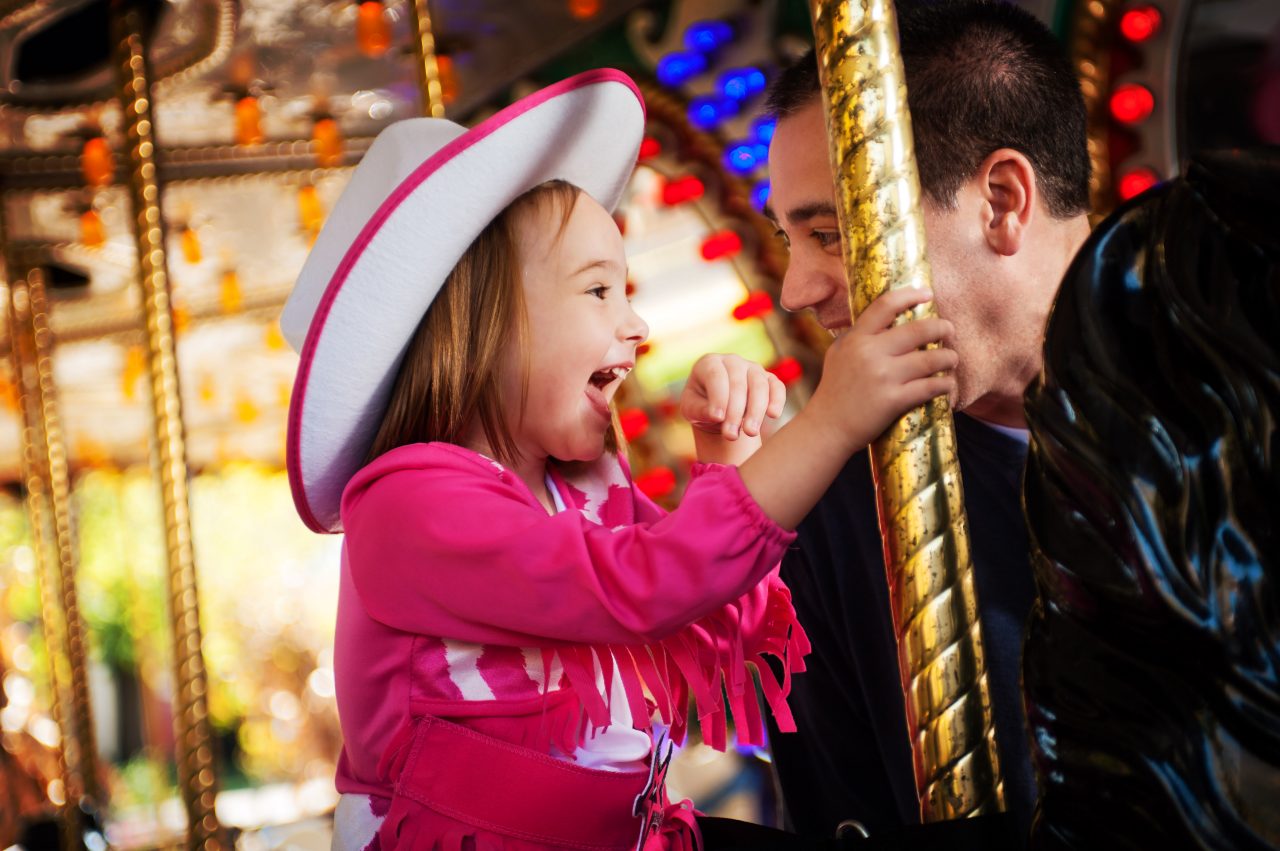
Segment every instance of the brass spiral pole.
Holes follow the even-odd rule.
[[[407,0],[417,72],[422,101],[422,115],[439,119],[445,117],[445,108],[443,98],[443,89],[440,79],[431,17],[428,0]]]
[[[904,416],[870,447],[909,732],[923,820],[938,821],[1003,809],[1003,796],[986,675],[953,420],[946,398],[938,398]],[[886,289],[930,285],[920,193],[894,9],[891,0],[810,0],[827,126],[851,308],[855,316]],[[917,308],[906,321],[935,315],[932,303]]]
[[[77,802],[82,788],[78,742],[68,726],[75,711],[69,680],[69,665],[64,650],[66,646],[63,614],[59,607],[58,571],[51,556],[55,545],[48,478],[41,446],[43,442],[35,362],[36,355],[27,282],[6,276],[9,284],[6,311],[11,341],[10,357],[23,420],[22,443],[22,464],[28,515],[31,522],[33,551],[38,575],[42,628],[45,640],[52,694],[51,713],[60,734],[60,744],[57,750],[59,776],[63,786],[63,801],[58,803],[60,843],[64,851],[79,850]]]
[[[1091,167],[1090,186],[1091,212],[1090,221],[1095,224],[1109,212],[1115,203],[1111,177],[1108,137],[1109,121],[1106,96],[1109,90],[1111,73],[1110,62],[1111,26],[1117,3],[1113,0],[1075,0],[1072,9],[1071,29],[1068,44],[1071,64],[1078,78],[1085,105],[1087,124],[1087,146]]]
[[[35,404],[40,423],[38,448],[43,454],[43,466],[50,489],[54,539],[57,553],[56,588],[60,599],[62,624],[60,661],[68,665],[66,676],[72,703],[71,723],[78,755],[79,790],[94,804],[104,803],[97,773],[97,749],[89,693],[83,622],[80,614],[76,584],[77,563],[75,534],[72,526],[71,489],[67,455],[58,410],[52,363],[53,345],[45,288],[45,271],[35,266],[26,275],[27,300],[29,305],[30,341],[34,348]]]
[[[184,435],[178,382],[173,321],[156,163],[156,148],[152,104],[144,40],[144,17],[137,5],[127,0],[114,0],[111,17],[128,153],[130,194],[134,218],[155,425],[155,439],[164,510],[169,574],[169,589],[176,686],[174,720],[177,743],[179,780],[189,820],[188,849],[220,849],[224,847],[215,813],[216,782],[207,701],[207,679],[203,656],[191,528]]]

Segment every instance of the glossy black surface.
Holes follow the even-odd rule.
[[[1040,601],[1032,615],[1024,659],[1024,681],[1033,751],[1042,795],[1030,844],[1039,849],[1280,849],[1280,431],[1280,155],[1228,157],[1191,167],[1188,177],[1160,187],[1119,210],[1095,231],[1070,269],[1048,327],[1044,374],[1027,394],[1027,412],[1033,435],[1024,492]]]

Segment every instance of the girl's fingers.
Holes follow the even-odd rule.
[[[876,332],[888,328],[900,313],[932,300],[932,291],[921,288],[902,288],[888,291],[874,300],[858,318],[854,328],[861,326],[866,330]]]
[[[732,440],[737,438],[740,432],[743,418],[746,410],[748,387],[744,370],[737,368],[727,370],[728,379],[728,390],[724,409],[725,413],[721,426],[721,435],[727,439]]]
[[[903,386],[903,403],[908,410],[914,408],[940,396],[944,396],[954,400],[956,392],[956,382],[953,374],[935,375],[911,381]]]
[[[743,432],[750,436],[759,436],[760,428],[769,405],[770,397],[769,374],[756,365],[747,374],[746,378],[748,385],[748,396],[743,423]]]
[[[767,416],[775,419],[781,416],[784,410],[786,398],[786,387],[780,379],[771,373],[767,373],[769,385],[769,403],[766,410]]]
[[[936,317],[929,317],[894,326],[882,332],[883,340],[889,354],[900,355],[934,342],[945,341],[951,337],[954,329],[952,323],[947,320]]]
[[[953,370],[958,363],[958,356],[954,350],[942,348],[923,350],[913,350],[898,357],[896,361],[900,376],[903,383],[933,375],[937,373]]]
[[[729,399],[730,382],[728,373],[722,360],[718,360],[708,365],[703,378],[703,389],[705,393],[705,409],[703,421],[707,423],[720,423],[724,421],[726,405]]]

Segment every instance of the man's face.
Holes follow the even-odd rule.
[[[787,311],[811,310],[820,324],[835,334],[852,324],[835,207],[835,195],[821,101],[816,99],[811,105],[778,121],[770,150],[770,193],[768,213],[789,246],[790,262],[783,280],[781,303]],[[979,226],[966,227],[974,217],[966,212],[964,201],[973,188],[963,187],[957,210],[942,210],[925,200],[922,207],[936,308],[955,325],[955,337],[947,342],[959,353],[957,408],[964,408],[989,392],[1004,390],[1003,384],[1027,380],[1021,375],[1005,383],[999,376],[1004,359],[1000,350],[1010,343],[1004,299],[992,299],[999,284],[981,273],[978,265],[990,254]]]
[[[778,121],[770,147],[770,192],[767,213],[777,226],[789,249],[790,259],[783,281],[781,303],[789,311],[811,310],[821,325],[834,333],[852,324],[836,213],[834,185],[828,157],[828,147],[821,102],[816,99],[810,106]]]

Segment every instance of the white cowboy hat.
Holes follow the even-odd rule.
[[[309,255],[280,319],[281,330],[301,357],[289,411],[287,465],[295,504],[305,524],[319,532],[341,532],[339,505],[343,488],[362,465],[384,414],[400,363],[414,332],[453,267],[481,230],[519,195],[548,180],[561,179],[578,186],[610,211],[617,204],[634,166],[644,131],[644,105],[636,85],[622,72],[604,69],[579,74],[524,98],[471,129],[443,119],[410,119],[390,125],[374,141],[330,214]]]

